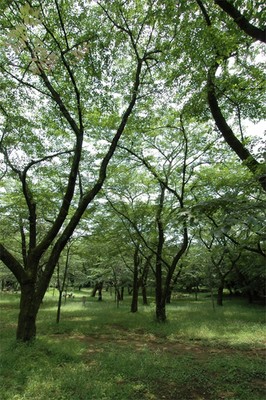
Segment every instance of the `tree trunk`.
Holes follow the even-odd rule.
[[[218,289],[217,298],[217,305],[219,306],[223,306],[223,292],[224,286],[225,285],[221,284]]]
[[[98,301],[102,301],[102,296],[103,282],[100,282],[98,288]]]
[[[134,313],[138,311],[138,301],[139,281],[139,276],[138,278],[140,260],[139,255],[139,246],[136,246],[136,248],[134,254],[134,262],[133,281],[132,301],[131,304],[131,312]]]
[[[138,287],[137,285],[136,290],[133,290],[132,300],[131,305],[131,312],[134,313],[138,311]]]
[[[142,293],[143,305],[148,305],[147,292],[146,284],[142,284]]]
[[[163,300],[160,302],[156,302],[156,318],[157,322],[165,322],[166,320],[166,314],[165,303]]]
[[[147,280],[150,267],[150,263],[153,255],[149,255],[149,256],[146,260],[143,270],[141,278],[141,282],[140,287],[141,285],[142,293],[143,305],[148,305],[147,290]]]
[[[32,282],[28,282],[21,285],[21,289],[20,308],[17,330],[16,338],[20,341],[26,342],[30,341],[34,339],[36,335],[36,321],[37,315],[41,301],[36,298],[34,285]]]
[[[213,310],[214,312],[215,310],[215,303],[213,291],[213,288],[212,285],[210,290],[211,292],[211,299]]]
[[[199,289],[198,285],[196,285],[194,293],[195,293],[195,301],[199,300],[198,299],[198,295]]]
[[[166,319],[165,300],[166,295],[165,297],[163,294],[162,281],[162,274],[160,262],[157,264],[156,277],[156,320],[159,322],[164,322]]]
[[[166,304],[170,304],[171,303],[171,299],[173,288],[174,287],[170,286],[167,288],[166,300]]]
[[[134,277],[133,288],[132,295],[131,308],[131,312],[134,313],[138,311],[138,294],[139,290],[138,275],[137,275],[138,273],[137,272],[135,277],[135,271],[134,273]]]
[[[56,323],[59,323],[60,319],[61,310],[62,298],[63,290],[59,290],[59,294],[58,303],[57,312]]]
[[[91,297],[95,297],[96,295],[96,293],[98,289],[98,285],[97,282],[94,286],[93,290],[91,294]]]
[[[101,281],[96,283],[95,283],[91,296],[91,297],[95,297],[98,290],[98,300],[101,301],[102,299],[102,293],[103,285],[103,281]]]

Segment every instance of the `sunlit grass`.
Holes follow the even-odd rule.
[[[187,400],[265,400],[265,362],[262,356],[262,350],[265,339],[265,309],[261,306],[249,306],[244,299],[234,300],[226,299],[224,307],[213,309],[210,299],[203,294],[196,303],[193,297],[174,301],[167,308],[168,321],[164,324],[156,323],[154,317],[155,305],[144,306],[140,305],[138,313],[130,313],[130,298],[126,297],[118,309],[113,299],[106,293],[101,303],[89,296],[89,292],[76,292],[74,299],[68,299],[62,306],[60,323],[56,324],[57,295],[53,296],[52,292],[47,294],[39,312],[37,327],[38,336],[36,341],[31,345],[17,344],[14,340],[18,310],[19,295],[0,294],[1,326],[1,373],[0,386],[1,400],[113,400],[146,400],[178,399]],[[86,293],[87,299],[84,307],[81,297]]]

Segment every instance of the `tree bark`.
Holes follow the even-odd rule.
[[[157,322],[165,322],[166,320],[166,311],[165,302],[163,298],[162,299],[159,303],[159,301],[156,297],[156,318]]]
[[[146,284],[142,284],[142,288],[140,289],[142,289],[142,293],[143,305],[148,305],[147,291]]]
[[[16,337],[18,341],[28,342],[34,339],[36,335],[36,321],[37,315],[41,301],[36,297],[34,283],[31,281],[25,283],[21,284],[20,312],[19,313]]]

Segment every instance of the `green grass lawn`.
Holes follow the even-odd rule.
[[[164,324],[157,324],[154,320],[154,304],[145,307],[141,306],[137,314],[130,313],[130,299],[126,298],[118,308],[109,294],[104,294],[104,301],[90,298],[86,292],[76,293],[74,300],[69,298],[62,308],[60,325],[55,323],[57,299],[52,293],[47,294],[38,316],[37,339],[33,344],[16,344],[15,335],[19,298],[16,294],[0,294],[1,383],[0,392],[2,400],[105,400],[109,399],[120,400],[134,399],[167,400],[218,400],[222,399],[239,400],[266,400],[265,369],[265,308],[258,305],[248,305],[244,299],[227,299],[222,307],[213,311],[210,299],[202,294],[197,302],[192,297],[177,299],[167,308],[168,321]],[[86,294],[88,300],[84,307],[80,298]]]

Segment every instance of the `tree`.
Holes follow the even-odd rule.
[[[5,179],[13,178],[20,197],[23,210],[21,231],[22,256],[15,256],[4,241],[0,246],[0,258],[16,277],[21,286],[21,297],[17,333],[17,340],[28,341],[36,336],[36,318],[38,310],[62,251],[73,233],[86,209],[101,189],[106,178],[107,168],[136,104],[145,72],[149,66],[151,51],[155,51],[152,34],[143,36],[143,28],[151,8],[143,16],[141,28],[135,27],[133,33],[130,28],[122,29],[110,18],[105,18],[100,8],[93,1],[76,8],[74,1],[68,1],[63,5],[56,0],[51,4],[40,2],[30,3],[22,1],[2,5],[1,26],[2,30],[1,41],[4,45],[1,54],[1,79],[6,91],[15,101],[16,106],[11,109],[6,98],[1,104],[3,133],[1,139],[1,149],[6,165]],[[124,107],[117,109],[113,121],[113,128],[107,132],[109,143],[94,160],[97,164],[96,172],[93,163],[93,148],[89,157],[87,145],[93,146],[94,139],[99,140],[104,130],[104,121],[94,120],[97,109],[107,113],[111,102],[119,103],[114,97],[115,93],[108,89],[110,85],[118,86],[120,100],[124,99]],[[45,212],[44,192],[52,180],[54,186],[60,187],[60,200],[56,199],[49,193],[48,202],[53,211]],[[81,181],[87,167],[87,162],[91,163],[94,174],[85,188]],[[115,72],[118,68],[123,70],[120,79],[115,77]],[[12,187],[4,194],[5,198],[11,197]],[[116,36],[107,34],[110,29],[117,31]],[[143,39],[141,44],[137,42],[135,35]],[[56,150],[51,152],[54,142]],[[112,81],[108,78],[111,70]],[[125,57],[129,63],[124,63]]]
[[[218,161],[218,150],[216,156],[216,167],[202,166],[198,173],[199,180],[195,180],[193,190],[197,203],[194,208],[195,226],[193,230],[195,241],[200,240],[205,245],[207,252],[206,258],[209,266],[206,271],[213,276],[212,283],[218,286],[218,305],[222,304],[223,287],[230,281],[230,287],[243,293],[243,287],[248,293],[248,284],[253,290],[256,281],[260,287],[261,266],[265,261],[265,236],[264,232],[265,210],[265,194],[256,187],[249,172],[242,169],[240,165],[232,166],[233,160],[225,162]],[[256,262],[251,263],[248,253],[252,254]]]
[[[153,270],[155,278],[156,320],[162,322],[166,321],[166,303],[169,298],[171,287],[175,272],[189,244],[189,238],[188,231],[190,215],[191,199],[189,193],[189,185],[195,168],[202,163],[205,157],[206,142],[194,141],[191,132],[196,128],[192,122],[184,122],[181,114],[179,122],[177,111],[174,119],[172,115],[173,125],[160,125],[159,127],[155,124],[148,129],[153,133],[148,138],[145,134],[145,127],[141,140],[141,148],[135,140],[130,149],[120,145],[121,149],[128,152],[135,160],[135,170],[139,170],[139,175],[135,172],[138,180],[142,178],[141,192],[131,191],[130,204],[122,197],[124,193],[119,185],[119,201],[112,200],[113,207],[117,213],[123,217],[125,221],[133,227],[138,239],[154,257],[154,265]],[[162,124],[163,118],[167,119],[168,115],[164,109],[164,116],[156,121]],[[150,180],[143,176],[144,167],[149,172]],[[128,173],[133,174],[131,165]]]

